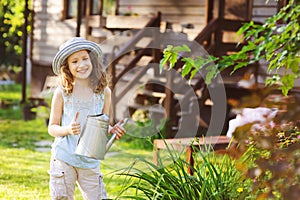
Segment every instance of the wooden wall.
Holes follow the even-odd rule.
[[[262,22],[262,24],[265,20],[267,18],[274,15],[276,12],[277,14],[277,2],[274,0],[269,0],[267,4],[266,1],[267,0],[251,0],[253,1],[252,10],[252,19],[253,21]]]
[[[71,37],[75,36],[76,30],[76,19],[62,20],[63,8],[63,0],[54,1],[44,0],[32,0],[33,12],[33,25],[31,48],[31,59],[32,63],[31,80],[31,97],[38,97],[41,90],[47,74],[51,73],[51,63],[55,54],[58,51],[59,45]]]
[[[58,49],[58,45],[70,37],[75,35],[76,24],[76,20],[62,20],[63,1],[34,0],[33,2],[34,18],[33,17],[34,22],[33,26],[34,26],[32,35],[33,39],[32,50],[32,60],[41,64],[49,64],[49,63]]]
[[[118,11],[119,14],[124,14],[129,11],[132,13],[136,13],[140,15],[147,15],[153,13],[153,14],[159,11],[162,13],[162,21],[172,23],[172,27],[174,31],[181,31],[181,23],[190,23],[194,25],[194,29],[184,29],[184,33],[185,32],[189,33],[190,39],[193,39],[196,34],[199,33],[206,24],[206,0],[150,0],[152,1],[146,0],[119,0]]]

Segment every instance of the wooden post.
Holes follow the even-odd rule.
[[[278,13],[280,9],[288,4],[289,0],[278,0],[277,5],[277,11]]]
[[[252,14],[253,4],[253,0],[248,0],[246,1],[246,5],[247,11],[246,9],[247,13],[246,16],[247,16],[245,20],[250,21],[252,18]]]
[[[213,14],[214,6],[214,0],[207,0],[206,12],[207,14],[206,21],[206,25],[214,18]],[[209,47],[211,44],[211,35],[207,40],[207,44],[204,45],[207,47]]]
[[[224,20],[225,10],[225,0],[219,0],[218,17],[220,25],[221,24],[222,24]],[[223,34],[221,30],[219,29],[217,29],[215,33],[215,39],[214,43],[217,44],[215,45],[222,44],[223,40]],[[218,49],[218,47],[215,48]],[[213,54],[215,53],[213,52],[212,52]]]
[[[78,0],[77,3],[77,22],[76,33],[76,37],[80,37],[80,29],[81,25],[82,13],[82,2],[84,1]]]
[[[160,38],[159,40],[160,34],[159,29],[161,21],[161,12],[158,12],[157,15],[157,17],[153,25],[155,27],[157,27],[157,29],[152,30],[152,42],[151,42],[154,46],[159,47],[160,43]],[[152,51],[153,64],[154,63],[155,63],[159,64],[162,57],[161,50],[157,48],[153,48]],[[159,69],[160,68],[156,67],[154,69],[154,76],[159,76]]]
[[[30,0],[25,0],[24,18],[23,32],[22,39],[22,58],[21,62],[22,68],[22,96],[21,103],[25,103],[26,99],[26,94],[27,76],[27,66],[26,62],[27,58],[27,40],[28,34],[27,30],[29,13],[28,2]]]
[[[118,12],[119,3],[119,0],[115,0],[115,9],[114,14],[116,15],[120,14]]]
[[[207,13],[206,20],[207,25],[210,21],[211,20],[214,18],[213,14],[214,4],[214,0],[207,0],[206,5],[207,5],[206,8],[206,15]]]
[[[165,106],[166,118],[167,119],[166,126],[166,138],[173,138],[174,136],[172,132],[173,120],[175,116],[174,115],[174,101],[173,99],[174,95],[172,91],[171,92],[171,87],[173,83],[173,79],[172,70],[170,70],[166,72],[166,76],[167,80],[166,81],[165,94],[166,94],[164,106]]]
[[[192,167],[194,166],[194,161],[192,153],[193,155],[193,148],[191,145],[187,147],[186,152],[186,159],[188,160],[186,160],[189,165],[187,171],[188,169],[188,173],[191,175],[193,175],[193,171]]]
[[[159,148],[157,147],[157,143],[156,142],[158,141],[154,140],[153,150],[154,150],[153,154],[154,152],[153,157],[153,161],[155,165],[158,165],[159,153]]]

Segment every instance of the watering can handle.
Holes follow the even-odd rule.
[[[117,135],[115,134],[117,133],[113,133],[111,137],[107,143],[106,146],[106,152],[108,152],[108,151],[112,145]],[[119,125],[123,127],[124,126],[125,126],[128,121],[128,118],[125,118],[123,122],[121,122],[123,123]]]

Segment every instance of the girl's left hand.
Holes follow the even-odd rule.
[[[111,134],[115,133],[116,135],[116,139],[119,140],[126,132],[125,128],[120,125],[123,123],[124,119],[123,119],[121,120],[111,128],[110,132]]]

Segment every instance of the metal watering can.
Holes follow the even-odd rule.
[[[109,116],[105,114],[99,114],[95,115],[88,115],[87,118],[86,123],[80,136],[76,149],[75,153],[78,155],[84,156],[92,158],[99,160],[103,160],[106,153],[110,148],[114,141],[117,135],[114,133],[109,140],[108,138]],[[120,126],[124,126],[128,120],[129,119],[124,119],[124,122]]]

